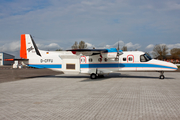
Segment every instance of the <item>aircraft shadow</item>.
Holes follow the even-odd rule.
[[[147,76],[142,76],[142,75],[140,76],[130,75],[118,73],[110,73],[112,74],[106,75],[103,77],[99,77],[96,79],[90,79],[90,77],[86,75],[71,75],[67,76],[69,75],[64,75],[64,74],[56,76],[57,75],[48,75],[38,76],[22,77],[20,78],[23,79],[38,78],[46,77],[51,78],[84,78],[86,79],[81,81],[81,82],[96,81],[100,81],[109,79],[114,78],[129,78],[136,79],[134,78],[138,79],[136,78],[143,79],[155,79],[159,80],[159,79],[158,75],[157,77]],[[169,77],[165,77],[165,79],[175,79],[170,77]]]
[[[119,73],[113,73],[108,76],[106,77],[113,78],[134,78],[147,79],[159,79],[159,76],[155,77],[154,76],[150,76],[136,75],[123,74]],[[173,79],[175,78],[167,77],[165,75],[165,79]]]

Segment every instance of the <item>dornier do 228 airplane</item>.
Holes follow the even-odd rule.
[[[117,50],[116,48],[104,49],[75,49],[63,51],[47,51],[39,50],[30,34],[22,34],[21,37],[21,41],[20,56],[26,65],[36,68],[47,68],[56,71],[60,71],[64,73],[65,74],[78,74],[80,73],[89,74],[91,79],[94,79],[102,75],[114,72],[129,71],[149,71],[160,72],[160,77],[159,75],[160,80],[165,78],[164,73],[166,71],[173,71],[177,70],[177,66],[171,63],[153,59],[143,52],[139,51],[127,51]]]

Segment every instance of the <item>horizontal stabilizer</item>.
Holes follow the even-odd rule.
[[[30,59],[3,59],[6,61],[17,61],[15,60],[20,61],[28,61]]]

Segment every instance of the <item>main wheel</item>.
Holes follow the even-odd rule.
[[[160,79],[164,79],[166,77],[164,75],[160,75],[159,78]]]
[[[96,79],[97,78],[96,74],[92,73],[90,76],[91,79]]]

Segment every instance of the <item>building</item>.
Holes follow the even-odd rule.
[[[11,65],[15,62],[13,61],[5,61],[5,59],[12,59],[16,58],[12,55],[2,52],[0,52],[0,66],[5,65]]]

